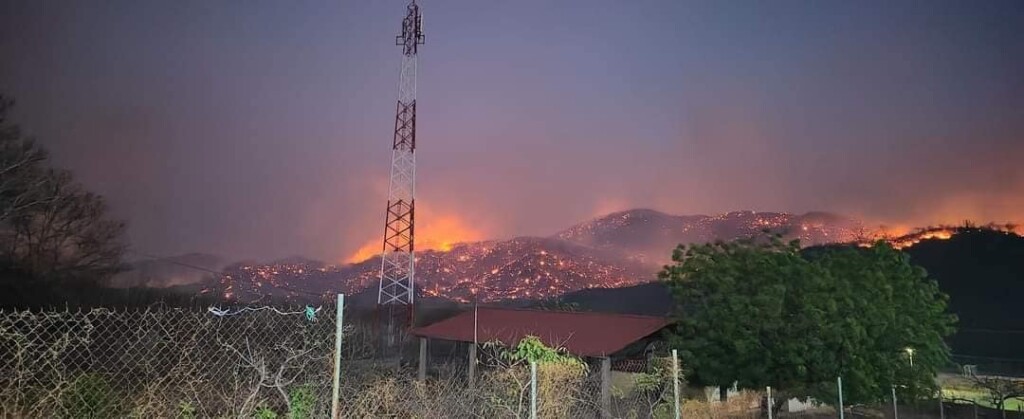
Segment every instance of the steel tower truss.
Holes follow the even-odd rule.
[[[418,46],[424,43],[422,20],[419,5],[413,0],[407,7],[406,15],[402,22],[402,33],[396,37],[396,45],[401,46],[403,52],[393,140],[393,149],[388,202],[386,213],[378,299],[379,305],[412,305],[414,297],[415,258],[414,247],[415,181],[416,161],[415,157],[416,137],[416,82]]]

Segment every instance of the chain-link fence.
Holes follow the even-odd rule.
[[[308,318],[302,310],[293,313],[271,309],[233,313],[166,308],[135,311],[96,309],[88,311],[38,312],[0,312],[0,415],[6,418],[35,417],[59,418],[162,417],[250,417],[260,411],[329,411],[334,328],[334,313]]]
[[[336,330],[336,307],[326,306],[321,309],[261,307],[235,310],[162,308],[140,310],[38,311],[0,311],[0,418],[331,418]],[[534,410],[539,418],[674,418],[677,407],[682,417],[719,418],[765,417],[763,392],[733,392],[725,403],[708,402],[714,395],[683,385],[671,356],[642,355],[642,359],[589,359],[583,364],[538,364],[534,376],[528,363],[506,361],[481,349],[472,368],[466,343],[432,343],[424,379],[418,379],[419,344],[410,337],[399,338],[406,347],[384,351],[377,321],[371,314],[360,321],[349,317],[344,328],[338,391],[339,418],[528,418]],[[899,417],[926,417],[937,412],[946,417],[985,416],[985,407],[954,404],[960,400],[948,400],[943,411],[937,402],[910,406]],[[850,418],[890,414],[892,407],[878,406],[861,412],[859,407],[847,407]]]
[[[35,311],[0,311],[0,418],[83,418],[142,417],[213,418],[330,417],[334,371],[335,307],[325,307],[318,311],[264,307],[238,310],[155,308],[141,310]],[[672,417],[673,384],[669,359],[621,361],[611,366],[610,382],[603,382],[600,361],[578,368],[542,364],[538,369],[536,394],[531,396],[529,365],[493,365],[483,357],[471,381],[465,354],[453,354],[444,362],[434,362],[425,380],[418,380],[415,356],[382,358],[371,321],[364,326],[345,326],[339,390],[339,417],[412,417],[435,418],[464,417],[530,417],[531,401],[536,400],[538,417],[600,417],[604,411],[610,417]]]

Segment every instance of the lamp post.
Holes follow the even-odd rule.
[[[905,352],[908,354],[910,367],[913,368],[913,358],[915,350],[911,347],[907,347],[906,349],[905,347]]]

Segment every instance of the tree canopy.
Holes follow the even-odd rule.
[[[788,396],[830,401],[836,398],[836,377],[843,376],[845,400],[851,403],[877,402],[888,397],[892,385],[905,398],[917,398],[935,392],[934,374],[948,362],[948,350],[943,339],[952,333],[956,318],[946,312],[947,298],[920,268],[912,266],[905,255],[881,242],[867,248],[837,246],[802,255],[798,242],[783,243],[778,236],[762,240],[748,240],[677,247],[673,255],[674,264],[665,267],[659,276],[668,282],[676,301],[676,324],[669,334],[672,346],[680,349],[682,362],[690,380],[699,384],[761,389],[768,385]]]

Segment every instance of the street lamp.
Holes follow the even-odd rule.
[[[908,354],[910,366],[912,369],[913,365],[913,361],[914,349],[910,347],[907,347],[903,350]]]

